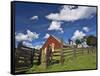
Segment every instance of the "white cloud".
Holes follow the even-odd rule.
[[[51,20],[64,21],[73,21],[81,19],[85,19],[93,17],[93,14],[96,13],[96,8],[94,7],[80,6],[74,6],[64,5],[60,11],[59,13],[52,13],[46,16],[46,18],[50,19]]]
[[[38,19],[38,16],[33,16],[29,19],[34,20]]]
[[[33,46],[35,49],[39,49],[43,46],[41,45],[37,45]]]
[[[27,40],[27,35],[26,35],[22,33],[18,33],[18,35],[17,33],[15,37],[17,41],[20,41]]]
[[[25,31],[28,32],[26,34],[22,33],[17,33],[15,37],[16,39],[16,41],[33,41],[31,40],[35,39],[39,38],[39,34],[35,33],[37,32],[32,32],[29,30]]]
[[[76,30],[73,35],[72,38],[72,40],[81,39],[85,36],[87,35],[81,31],[77,30]]]
[[[85,32],[89,32],[89,28],[87,27],[83,27],[83,29]]]
[[[34,46],[31,42],[23,41],[23,45],[24,45],[31,48],[39,49],[43,46],[41,44],[35,45]]]
[[[56,30],[57,31],[58,30],[62,32],[63,34],[63,29],[61,27],[61,23],[63,22],[56,21],[52,21],[48,29],[49,30]]]
[[[86,41],[82,43],[83,47],[86,47],[84,48],[89,47],[86,42]]]
[[[34,39],[35,39],[39,38],[39,34],[35,33],[37,32],[32,32],[29,30],[27,30],[28,40],[31,41]]]
[[[50,36],[47,32],[45,36],[44,37],[44,38],[48,38]]]
[[[23,40],[23,45],[24,45],[28,47],[33,48],[33,47],[32,43],[24,41]]]

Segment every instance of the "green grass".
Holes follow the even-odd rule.
[[[64,63],[62,66],[60,63],[56,63],[51,65],[46,69],[45,65],[43,64],[42,64],[38,66],[35,65],[25,73],[30,73],[43,72],[47,72],[60,71],[65,71],[76,70],[89,69],[96,69],[96,53],[92,53],[90,54],[85,54],[77,55],[77,57],[75,58],[72,57],[74,56],[68,57],[66,55]]]

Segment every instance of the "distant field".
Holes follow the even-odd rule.
[[[30,73],[43,72],[48,72],[61,71],[65,71],[76,70],[80,70],[84,69],[82,70],[87,69],[96,69],[96,53],[92,53],[88,54],[85,52],[85,53],[81,55],[77,55],[76,58],[73,58],[73,56],[67,57],[69,56],[65,56],[65,60],[63,65],[59,64],[61,63],[56,63],[49,66],[47,70],[45,67],[45,65],[38,65],[40,66],[32,65],[34,66],[25,73]]]

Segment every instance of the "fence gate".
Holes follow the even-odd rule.
[[[46,54],[46,67],[48,67],[48,66],[56,63],[60,63],[63,64],[64,62],[64,58],[63,49],[58,50],[60,49],[53,51],[52,52],[52,47],[50,45],[47,47]]]

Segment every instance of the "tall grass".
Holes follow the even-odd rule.
[[[70,57],[66,56],[65,55],[65,60],[63,65],[62,65],[59,63],[55,63],[51,65],[47,68],[46,69],[45,64],[42,64],[38,66],[36,65],[32,65],[34,66],[25,73],[31,73],[44,72],[49,72],[62,71],[78,70],[82,70],[86,69],[84,70],[89,69],[96,69],[96,53],[89,53],[91,54],[84,53],[86,54],[78,55],[77,54],[76,58],[73,58],[73,56],[68,56]]]

